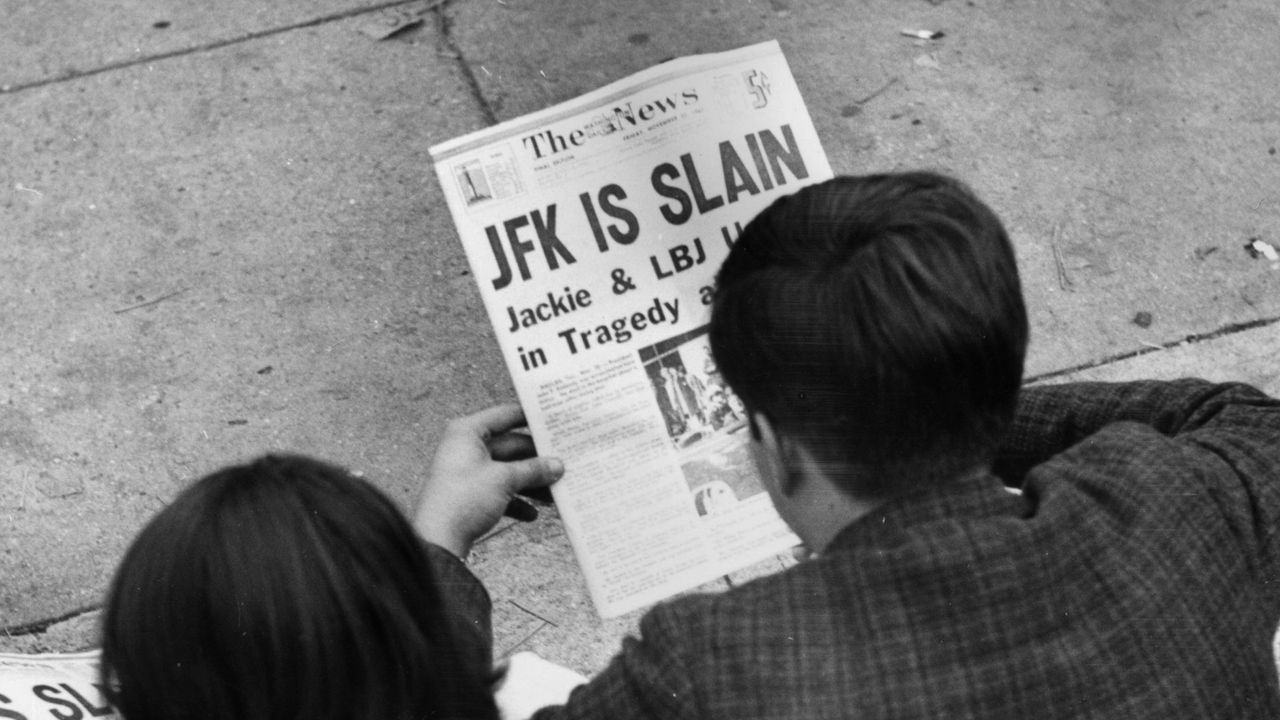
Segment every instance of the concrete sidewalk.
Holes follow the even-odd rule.
[[[436,142],[557,102],[671,57],[779,39],[837,173],[931,166],[965,177],[1005,217],[1018,251],[1033,324],[1032,376],[1189,374],[1250,380],[1279,394],[1280,270],[1243,247],[1254,236],[1280,245],[1276,189],[1280,187],[1280,122],[1273,79],[1280,76],[1280,10],[1271,0],[996,3],[992,0],[612,4],[522,0],[224,2],[196,7],[150,0],[87,6],[62,0],[22,5],[0,27],[0,349],[6,367],[0,409],[0,628],[49,630],[0,639],[0,650],[70,649],[93,643],[93,608],[130,537],[186,482],[223,464],[274,448],[312,453],[360,470],[406,505],[442,419],[513,395],[426,155]],[[554,512],[534,524],[503,527],[478,549],[475,566],[493,590],[501,651],[531,648],[586,672],[598,668],[634,620],[596,621]],[[385,40],[373,39],[394,15],[423,21]],[[904,28],[942,30],[946,37],[926,42],[901,35]]]

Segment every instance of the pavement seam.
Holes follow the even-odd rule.
[[[1232,323],[1209,332],[1186,335],[1179,339],[1118,354],[1066,368],[1047,372],[1025,378],[1023,384],[1030,384],[1083,371],[1149,354],[1173,349],[1183,345],[1208,341],[1223,337],[1280,323],[1280,316],[1276,316],[1243,323]]]
[[[83,606],[54,617],[0,628],[0,636],[9,637],[18,637],[43,633],[53,626],[99,610],[103,607],[96,603]]]
[[[208,51],[302,29],[414,3],[421,0],[389,0],[377,4],[344,10],[289,25],[252,32],[242,36],[212,41],[198,45],[110,63],[86,70],[73,70],[54,77],[0,86],[0,95],[13,93],[93,76],[112,71]]]
[[[452,0],[444,0],[432,8],[436,14],[438,31],[448,51],[457,62],[460,70],[467,84],[472,97],[478,105],[486,121],[490,126],[498,124],[498,119],[494,110],[482,92],[479,81],[462,52],[454,40],[452,32],[453,24],[446,11]]]

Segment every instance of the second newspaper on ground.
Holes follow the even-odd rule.
[[[730,51],[673,60],[557,106],[431,148],[435,168],[539,451],[565,459],[566,475],[552,490],[599,614],[620,615],[783,551],[798,541],[776,514],[750,463],[745,411],[717,371],[706,333],[715,273],[744,225],[774,199],[832,174],[786,60],[775,41]]]

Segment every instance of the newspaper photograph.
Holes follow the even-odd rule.
[[[539,451],[565,460],[566,474],[551,488],[598,614],[618,616],[784,551],[799,542],[777,515],[751,464],[747,413],[717,371],[706,334],[715,274],[744,225],[777,197],[831,177],[831,170],[784,56],[775,41],[726,52],[675,59],[565,103],[435,146],[430,151],[462,244]]]

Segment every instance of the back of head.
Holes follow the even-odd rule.
[[[247,465],[227,468],[198,481],[155,517],[135,540],[118,570],[108,597],[103,629],[103,675],[113,700],[126,720],[395,720],[428,717],[497,717],[486,685],[488,669],[484,651],[461,643],[437,591],[425,548],[399,510],[373,486],[335,467],[302,457],[267,456]]]
[[[965,471],[989,461],[1013,411],[1021,379],[1028,329],[1012,247],[999,218],[962,183],[931,172],[833,178],[776,201],[745,228],[718,274],[710,333],[713,352],[722,374],[750,411],[763,413],[784,435],[800,441],[839,477],[851,493],[870,498],[885,497],[918,484]]]

